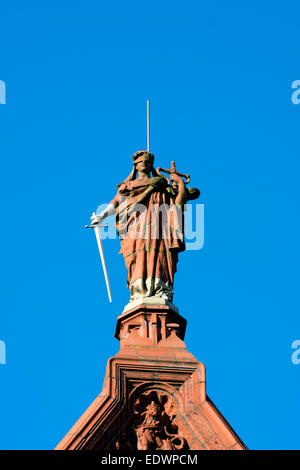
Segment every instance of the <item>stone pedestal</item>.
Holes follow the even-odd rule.
[[[136,449],[143,450],[199,450],[226,449],[244,450],[245,446],[206,395],[205,368],[186,348],[184,341],[186,321],[172,304],[156,305],[150,302],[141,302],[127,309],[118,317],[115,335],[120,341],[120,350],[115,357],[109,359],[102,392],[95,400],[59,444],[56,449],[84,449],[132,451]]]

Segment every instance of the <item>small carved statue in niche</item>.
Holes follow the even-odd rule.
[[[172,422],[173,415],[169,413],[174,408],[174,404],[169,396],[152,390],[152,391],[141,395],[135,402],[135,412],[138,423],[133,427],[136,433],[138,450],[180,450],[186,447],[186,440],[177,432],[177,428]],[[145,410],[141,412],[142,408]]]
[[[152,448],[156,449],[158,448],[162,448],[163,442],[160,436],[162,433],[163,428],[162,421],[162,417],[160,407],[152,401],[146,408],[146,411],[141,414],[141,417],[144,417],[144,421],[136,428],[137,440],[137,446],[138,450],[148,450]]]

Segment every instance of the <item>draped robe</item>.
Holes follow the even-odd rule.
[[[185,250],[184,240],[183,217],[182,207],[175,204],[175,195],[166,178],[158,176],[143,179],[127,180],[118,186],[120,201],[116,211],[116,227],[121,240],[121,249],[120,254],[124,255],[125,264],[128,271],[127,284],[131,293],[130,301],[142,297],[159,296],[172,302],[174,277],[178,258],[178,252]]]

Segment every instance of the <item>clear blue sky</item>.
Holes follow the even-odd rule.
[[[299,2],[188,1],[114,2],[53,0],[49,2],[1,2],[0,77],[7,85],[7,105],[0,105],[1,163],[1,302],[0,339],[7,344],[7,365],[0,365],[0,449],[52,449],[100,392],[107,360],[119,350],[118,341],[113,337],[116,319],[129,299],[123,258],[118,255],[119,240],[104,242],[114,302],[109,305],[94,234],[83,228],[95,208],[114,197],[116,185],[131,171],[131,154],[146,145],[145,122],[146,99],[151,99],[151,150],[156,154],[156,164],[166,168],[174,158],[179,170],[192,174],[192,183],[201,189],[201,200],[205,205],[205,245],[201,251],[182,253],[175,281],[175,303],[187,321],[186,347],[207,367],[207,393],[243,440],[252,449],[300,448],[299,428],[300,410],[300,365],[293,365],[291,343],[300,337],[299,302],[299,176],[300,166],[299,143],[300,105],[291,104],[291,83],[299,78]]]

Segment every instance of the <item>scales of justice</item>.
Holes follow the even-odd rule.
[[[187,186],[191,176],[177,171],[173,161],[169,169],[154,167],[154,155],[150,153],[149,102],[147,102],[147,150],[136,151],[133,156],[133,167],[129,176],[117,186],[117,193],[105,210],[100,214],[92,214],[90,227],[94,229],[99,249],[110,303],[111,294],[100,231],[102,222],[110,215],[116,214],[116,226],[121,242],[121,250],[128,273],[127,282],[131,299],[117,319],[115,336],[120,342],[120,351],[108,360],[102,391],[58,445],[56,450],[86,450],[130,452],[137,450],[155,451],[160,450],[244,450],[245,446],[206,394],[205,366],[187,350],[184,340],[187,321],[173,304],[173,287],[179,252],[185,251],[183,214],[187,201],[199,198],[200,190]]]
[[[111,215],[116,214],[116,227],[121,240],[121,249],[128,272],[127,285],[130,291],[130,301],[125,310],[141,302],[162,304],[167,303],[171,304],[173,300],[174,275],[176,271],[178,259],[178,253],[185,250],[184,235],[184,207],[188,201],[199,197],[200,193],[198,189],[186,186],[190,181],[190,175],[178,172],[172,160],[170,169],[165,169],[160,167],[154,168],[154,156],[150,151],[150,128],[149,101],[147,101],[147,150],[139,150],[133,154],[133,168],[129,176],[119,184],[117,194],[101,214],[92,213],[91,225],[86,225],[87,228],[94,228],[98,245],[108,293],[109,301],[112,302],[111,292],[101,236],[100,227],[105,218]],[[169,174],[169,180],[165,174]]]

